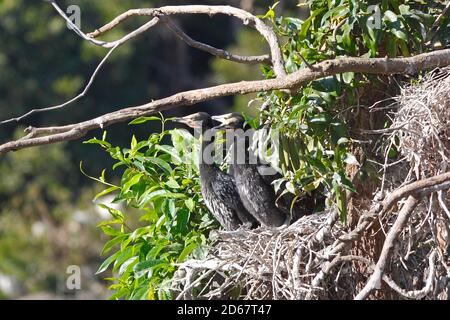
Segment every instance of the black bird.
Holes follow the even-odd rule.
[[[204,136],[207,132],[211,133],[211,129],[214,127],[213,121],[208,113],[203,112],[199,112],[188,116],[174,119],[174,121],[185,124],[195,130],[196,134],[200,135],[201,143],[199,165],[201,187],[201,191],[206,205],[213,215],[226,230],[235,230],[243,225],[247,228],[252,228],[257,226],[257,221],[249,213],[244,206],[239,196],[233,177],[221,171],[219,167],[210,159],[204,159],[204,151],[215,142],[209,140]]]
[[[260,173],[261,167],[258,163],[251,163],[247,145],[247,140],[245,135],[235,135],[234,146],[232,152],[233,159],[230,164],[230,171],[233,175],[235,179],[238,192],[245,207],[261,224],[270,227],[278,227],[288,223],[289,221],[288,215],[281,210],[276,205],[276,195],[273,187],[271,183],[275,178],[266,177]],[[222,124],[214,128],[218,130],[224,129],[229,130],[242,129],[245,122],[243,117],[238,113],[232,113],[224,115],[211,117]],[[244,154],[243,159],[238,159],[239,153]]]
[[[230,164],[230,172],[235,178],[239,193],[246,207],[253,215],[258,214],[249,207],[256,205],[261,202],[258,190],[263,190],[264,195],[267,197],[263,204],[272,211],[276,216],[275,220],[279,222],[281,219],[280,210],[285,216],[290,217],[290,223],[294,222],[303,216],[313,213],[316,206],[316,198],[321,198],[317,201],[324,201],[318,192],[314,192],[295,199],[295,195],[288,193],[282,194],[283,190],[283,184],[276,193],[272,184],[275,180],[281,179],[282,175],[277,172],[273,174],[263,174],[262,170],[270,166],[261,164],[259,160],[256,164],[249,164],[245,165],[245,177],[242,173],[242,169],[236,172],[236,167],[242,168],[242,165]],[[223,124],[216,129],[243,129],[245,125],[245,120],[240,113],[231,113],[224,115],[211,117]],[[272,216],[269,211],[264,215]],[[240,148],[243,147],[241,142]],[[276,206],[276,211],[273,207]]]

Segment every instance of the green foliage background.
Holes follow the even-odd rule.
[[[201,257],[207,244],[210,230],[215,227],[199,196],[199,183],[195,170],[170,162],[171,146],[191,139],[178,131],[171,131],[170,121],[162,130],[157,121],[144,122],[138,126],[115,126],[104,139],[90,140],[90,144],[72,143],[26,150],[0,158],[0,275],[18,283],[13,293],[0,293],[0,297],[15,297],[30,293],[44,291],[64,295],[78,295],[65,289],[66,267],[72,264],[81,265],[86,272],[84,283],[93,283],[94,268],[104,272],[97,279],[108,277],[112,280],[113,297],[171,299],[170,278],[176,270],[173,264],[191,257]],[[428,37],[431,26],[445,5],[444,1],[385,1],[312,0],[297,8],[297,1],[283,1],[267,11],[271,1],[258,1],[256,11],[275,27],[283,43],[283,52],[288,73],[308,66],[301,56],[310,64],[339,56],[391,57],[412,55],[449,45],[449,17],[444,18],[434,39]],[[339,206],[344,221],[346,216],[344,190],[355,191],[345,172],[346,165],[357,163],[352,153],[353,133],[342,110],[353,107],[369,95],[367,87],[382,85],[377,77],[349,73],[314,81],[293,97],[277,92],[226,99],[202,106],[213,113],[228,111],[230,107],[270,121],[273,128],[282,129],[281,169],[287,182],[286,191],[298,195],[318,189]],[[76,95],[106,52],[82,41],[66,29],[65,24],[45,2],[31,0],[2,0],[0,4],[0,112],[2,119],[21,114],[30,108],[57,104]],[[76,122],[126,106],[139,104],[186,89],[221,82],[274,77],[268,67],[243,66],[211,58],[207,54],[188,49],[160,27],[117,50],[99,75],[88,96],[66,111],[36,115],[22,122],[21,126]],[[264,50],[254,32],[238,27],[228,18],[186,17],[180,20],[185,30],[199,40],[243,54],[258,54]],[[93,30],[129,8],[164,5],[167,1],[99,1],[80,0],[75,3],[82,8],[82,30]],[[77,167],[82,160],[85,174],[117,166],[115,170],[107,170],[98,180],[108,188],[100,196],[113,193],[117,201],[128,205],[124,210],[103,207],[113,218],[100,222],[105,217],[96,212],[91,200],[101,187],[84,177]],[[377,5],[381,14],[381,29],[375,30],[367,27],[369,5]],[[107,39],[117,38],[142,23],[144,19],[133,19],[124,27],[107,34]],[[20,133],[12,125],[0,127],[0,139],[4,141]],[[271,107],[260,113],[247,105],[251,98],[254,106],[269,101]],[[94,297],[105,297],[104,290],[84,288],[96,292]],[[98,222],[105,236],[101,239],[95,226]],[[102,245],[106,260],[102,265],[99,259]],[[108,156],[92,144],[99,144],[108,152]],[[185,4],[191,1],[171,1],[171,4]],[[94,132],[91,136],[102,136],[102,132]],[[199,109],[190,107],[185,114]],[[224,1],[206,1],[211,5]],[[204,28],[211,24],[222,28]],[[61,5],[75,4],[61,0]]]
[[[101,187],[80,173],[79,164],[83,160],[86,173],[95,173],[112,166],[114,161],[96,146],[75,142],[21,151],[0,158],[0,298],[13,298],[43,293],[48,297],[103,298],[108,296],[103,278],[110,276],[109,272],[94,276],[102,261],[99,255],[103,244],[108,240],[107,236],[101,237],[96,225],[104,218],[105,210],[98,210],[92,200]],[[59,104],[74,96],[81,90],[106,51],[86,43],[68,30],[62,20],[46,2],[33,0],[0,0],[0,120],[20,115],[32,108]],[[15,125],[0,126],[0,141],[4,142],[14,136],[19,137],[25,127],[70,123],[86,119],[127,106],[139,104],[183,90],[217,83],[223,79],[209,65],[214,62],[211,56],[188,47],[163,28],[156,28],[114,52],[99,74],[88,95],[65,111],[35,115],[23,121],[17,129]],[[59,4],[63,7],[74,4],[79,5],[82,11],[82,30],[91,31],[128,9],[173,4],[188,4],[194,1],[114,0],[60,0]],[[194,37],[219,47],[227,47],[238,40],[242,28],[227,17],[186,17],[178,20],[186,32]],[[108,139],[113,144],[122,146],[128,144],[134,134],[138,140],[147,139],[149,132],[160,132],[160,125],[153,121],[151,125],[130,127],[125,124],[116,126],[109,132]],[[66,287],[66,267],[74,264],[82,267],[82,291],[68,291]],[[173,114],[187,113],[202,108],[215,113],[226,112],[233,103],[232,97],[184,110],[175,110]],[[114,39],[140,25],[145,19],[136,18],[108,34],[104,39]],[[108,176],[114,183],[120,184],[121,171],[117,170]],[[223,1],[209,0],[201,3],[239,5],[238,1]],[[263,12],[272,1],[258,1],[256,10]],[[295,8],[296,1],[289,1],[291,8]],[[102,132],[94,132],[91,136],[101,136]],[[205,25],[220,26],[205,29]],[[3,292],[1,288],[10,288]]]

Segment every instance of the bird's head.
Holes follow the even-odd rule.
[[[212,127],[213,123],[211,117],[208,113],[204,112],[199,112],[183,117],[178,117],[173,119],[174,122],[176,122],[184,124],[192,128],[197,129],[208,129]]]
[[[220,130],[241,129],[243,128],[245,124],[245,120],[243,116],[239,113],[235,112],[234,113],[230,113],[222,115],[214,116],[211,118],[215,121],[221,122],[219,123],[221,124],[217,126],[213,129]]]

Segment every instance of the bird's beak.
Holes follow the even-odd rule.
[[[214,130],[220,131],[218,130],[224,130],[231,129],[231,127],[227,121],[226,116],[227,115],[215,115],[217,116],[212,116],[211,119],[215,121],[220,123],[219,125],[214,127]]]
[[[212,118],[212,119],[219,122],[223,123],[225,120],[225,115],[215,115],[210,117]]]
[[[180,123],[184,123],[182,124],[186,123],[186,119],[185,119],[182,117],[175,117],[177,118],[173,118],[172,121],[175,122]]]
[[[195,126],[195,122],[188,118],[184,117],[177,117],[172,119],[173,122],[179,123],[187,125],[191,127],[193,127]]]

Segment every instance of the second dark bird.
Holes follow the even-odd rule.
[[[263,225],[269,227],[278,227],[289,223],[288,215],[281,210],[276,205],[276,195],[273,186],[270,184],[271,178],[261,175],[258,164],[249,161],[250,157],[248,147],[249,141],[245,135],[236,134],[232,154],[232,160],[230,164],[230,172],[234,177],[239,195],[245,207],[251,215],[257,219]],[[238,113],[232,113],[223,115],[211,117],[215,120],[221,122],[221,125],[216,127],[216,129],[231,130],[242,129],[244,125],[244,118]]]
[[[194,129],[201,139],[201,143],[199,165],[201,190],[204,201],[209,210],[225,230],[235,230],[243,225],[248,228],[252,228],[257,226],[257,222],[254,217],[250,214],[243,204],[236,188],[235,181],[233,177],[221,171],[219,167],[209,159],[204,159],[204,152],[208,146],[213,143],[213,140],[208,140],[204,134],[213,128],[213,122],[209,114],[203,112],[199,112],[188,116],[174,119],[174,121],[185,124]]]

